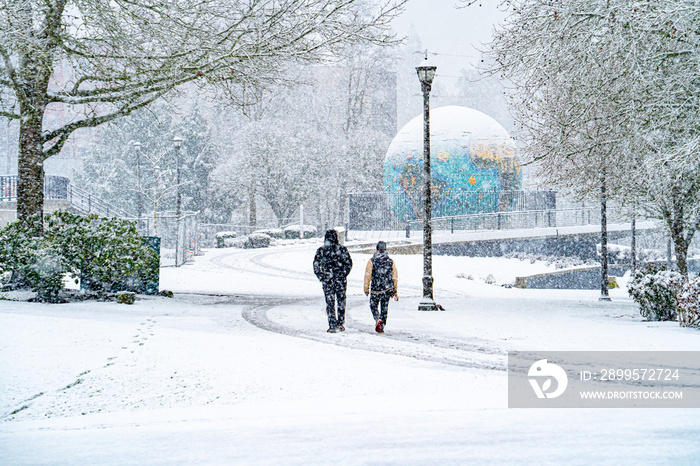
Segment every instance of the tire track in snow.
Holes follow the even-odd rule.
[[[256,327],[276,333],[334,345],[386,354],[391,354],[461,367],[498,370],[505,370],[504,351],[488,344],[487,339],[476,342],[466,342],[462,340],[424,335],[418,335],[403,331],[386,333],[380,336],[375,333],[373,328],[348,318],[347,332],[340,334],[330,334],[318,331],[309,331],[272,321],[267,315],[268,311],[282,305],[312,305],[317,299],[301,298],[291,298],[281,302],[279,297],[266,299],[261,296],[256,296],[256,303],[242,312],[243,318]],[[220,267],[267,276],[317,282],[315,275],[311,272],[297,271],[270,264],[265,261],[268,256],[279,255],[280,251],[252,251],[243,255],[232,253],[213,258],[211,262]],[[237,265],[231,264],[226,260],[237,255],[242,263],[255,266]],[[403,286],[403,289],[422,296],[422,288]],[[440,290],[446,294],[457,296],[464,296],[463,294]],[[353,286],[362,286],[362,280],[352,280]],[[240,303],[242,295],[235,300]]]
[[[470,337],[470,341],[446,337],[439,337],[423,334],[421,335],[399,330],[392,330],[389,333],[385,333],[384,336],[395,340],[413,343],[427,344],[434,347],[476,353],[480,353],[486,355],[498,355],[503,357],[507,357],[507,352],[504,350],[495,346],[492,341],[484,339]],[[352,317],[346,311],[346,327],[352,327],[360,332],[373,335],[376,334],[374,326],[361,323]],[[357,310],[360,306],[352,308]]]
[[[506,369],[502,354],[494,354],[485,348],[464,343],[459,344],[456,340],[433,338],[424,343],[420,336],[416,336],[407,332],[378,334],[364,330],[354,322],[346,332],[331,334],[325,332],[300,329],[271,320],[267,315],[268,311],[279,306],[272,304],[248,308],[242,311],[242,317],[251,324],[261,329],[280,334],[348,348],[404,357],[465,368],[483,369],[505,371]],[[296,304],[311,304],[309,299],[299,300]]]

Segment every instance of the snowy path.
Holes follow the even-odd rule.
[[[346,332],[340,335],[320,333],[318,324],[313,327],[299,328],[299,326],[285,325],[268,318],[268,313],[271,309],[266,306],[245,310],[243,316],[246,320],[259,328],[286,335],[359,350],[403,356],[425,361],[434,362],[464,367],[499,370],[506,370],[504,353],[468,342],[456,339],[430,337],[424,338],[405,331],[392,331],[378,338],[372,324],[349,318],[346,323]]]
[[[571,350],[578,349],[699,350],[700,333],[669,323],[642,323],[634,306],[622,291],[613,291],[614,303],[599,303],[594,293],[582,291],[517,290],[484,283],[486,274],[505,284],[518,274],[548,270],[544,264],[505,260],[435,257],[436,296],[447,312],[419,312],[421,257],[398,256],[401,301],[391,303],[386,335],[376,335],[360,282],[368,255],[353,255],[355,265],[349,281],[347,332],[328,335],[321,289],[310,268],[315,243],[254,251],[212,250],[185,267],[163,269],[162,286],[176,291],[176,299],[144,298],[131,307],[109,303],[79,303],[52,306],[0,300],[0,464],[477,464],[481,463],[600,464],[696,464],[700,458],[700,423],[695,410],[646,409],[507,410],[505,362],[507,350]]]

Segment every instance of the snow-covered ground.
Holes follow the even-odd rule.
[[[417,312],[421,292],[422,256],[394,256],[400,273],[399,302],[391,301],[386,335],[376,335],[361,282],[368,255],[353,254],[354,267],[349,280],[347,332],[328,335],[321,289],[312,272],[311,264],[317,241],[258,250],[209,250],[184,267],[162,269],[161,288],[175,291],[175,298],[142,297],[132,306],[96,302],[49,305],[0,300],[0,464],[477,464],[481,463],[606,464],[697,464],[700,460],[700,420],[693,409],[508,409],[505,364],[508,350],[700,350],[700,333],[671,323],[644,323],[624,290],[612,290],[613,303],[600,302],[594,291],[526,290],[502,287],[519,276],[554,270],[554,266],[515,259],[434,257],[435,296],[446,312]],[[490,274],[496,284],[484,283]]]

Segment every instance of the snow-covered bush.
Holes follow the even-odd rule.
[[[30,244],[32,238],[38,234],[30,225],[35,224],[29,221],[29,225],[16,222],[8,225],[0,232],[0,273],[5,277],[7,282],[13,286],[28,286],[26,279],[21,276],[21,268],[27,264],[32,256]]]
[[[700,327],[700,277],[696,276],[685,284],[678,297],[678,319],[681,326],[688,327]]]
[[[231,247],[233,246],[230,240],[237,238],[237,233],[232,231],[224,231],[218,233],[215,235],[216,243],[216,247],[219,248]]]
[[[262,248],[269,247],[271,243],[271,239],[268,235],[260,233],[253,233],[248,236],[244,243],[243,247],[247,249],[256,248]]]
[[[484,282],[487,284],[496,284],[496,280],[493,274],[489,274],[484,278]]]
[[[267,229],[263,229],[257,230],[253,233],[260,233],[265,234],[275,239],[284,239],[285,237],[285,232],[283,229],[279,228],[271,228]]]
[[[65,260],[61,255],[53,253],[51,247],[47,245],[44,241],[38,240],[37,243],[41,244],[25,268],[23,268],[23,274],[27,279],[30,284],[31,289],[37,293],[35,300],[42,302],[46,302],[53,303],[62,302],[60,295],[64,288],[63,278],[69,270]]]
[[[127,304],[129,305],[134,304],[135,300],[135,293],[131,292],[123,291],[125,292],[118,292],[116,295],[117,303],[122,304]]]
[[[159,257],[136,232],[136,223],[117,219],[105,219],[94,216],[83,217],[65,212],[57,212],[46,217],[46,225],[42,234],[19,222],[8,225],[0,234],[0,273],[11,273],[14,286],[28,288],[37,292],[37,300],[55,302],[60,300],[59,295],[64,287],[63,279],[67,273],[73,278],[79,278],[84,289],[102,291],[127,291],[144,292],[147,284],[157,281],[159,270]]]
[[[46,220],[47,225],[44,236],[51,242],[57,253],[63,257],[73,273],[81,279],[81,285],[84,289],[100,291],[123,291],[144,292],[146,285],[157,280],[159,272],[159,256],[137,232],[135,222],[111,218],[99,218],[93,215],[85,217],[64,212],[57,212],[48,216]]]
[[[284,229],[284,239],[299,239],[301,236],[301,225],[290,225]],[[315,237],[317,233],[317,229],[310,225],[303,225],[303,233],[304,239],[307,239]]]
[[[650,266],[643,271],[637,270],[628,284],[628,293],[640,307],[640,314],[648,320],[661,321],[675,320],[678,315],[678,299],[683,283],[683,276],[679,273],[672,271],[660,270],[656,267]]]
[[[70,270],[61,254],[56,253],[50,242],[33,227],[34,223],[27,224],[16,222],[5,227],[0,233],[0,274],[9,276],[9,285],[18,288],[29,288],[37,293],[36,300],[43,302],[56,302],[60,301],[59,295],[63,288],[63,277]]]

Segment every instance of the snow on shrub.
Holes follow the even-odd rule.
[[[279,228],[271,228],[267,229],[263,229],[257,230],[253,233],[258,233],[265,234],[275,239],[284,239],[285,237],[285,232],[283,229]]]
[[[122,304],[126,304],[130,305],[134,304],[135,300],[135,293],[131,292],[125,292],[118,292],[116,295],[117,303]]]
[[[301,229],[301,225],[290,225],[284,229],[284,239],[298,239],[302,236],[300,235]],[[303,227],[304,233],[304,239],[307,239],[315,237],[317,233],[317,229],[310,225],[304,225]]]
[[[0,233],[0,273],[8,277],[9,285],[15,288],[28,288],[37,293],[35,300],[43,302],[61,302],[59,296],[64,287],[63,277],[70,270],[63,257],[55,252],[53,245],[32,226],[36,223],[31,221],[27,224],[16,222],[7,225]]]
[[[678,297],[678,319],[682,327],[700,327],[700,277],[696,276],[687,283],[685,284]]]
[[[18,222],[9,225],[0,232],[0,273],[10,272],[14,287],[30,288],[37,293],[37,301],[57,302],[61,300],[59,296],[64,287],[63,278],[67,274],[73,278],[79,278],[84,289],[100,291],[127,291],[144,292],[146,284],[156,281],[159,273],[159,258],[156,252],[147,245],[143,237],[138,235],[135,222],[129,222],[124,220],[99,218],[95,216],[84,217],[64,212],[57,212],[47,216],[43,235],[27,226]]]
[[[233,245],[230,240],[237,238],[237,233],[233,231],[225,231],[217,233],[215,236],[216,242],[216,248],[232,247]]]
[[[94,215],[85,217],[64,212],[57,212],[47,217],[47,225],[44,236],[49,240],[71,268],[71,272],[81,280],[81,287],[88,290],[113,292],[120,291],[144,292],[146,284],[156,281],[158,276],[160,259],[157,253],[146,244],[145,238],[139,235],[136,229],[136,223],[114,218],[101,218]]]
[[[649,266],[643,271],[637,270],[628,284],[628,293],[640,307],[640,314],[648,320],[659,321],[675,320],[678,315],[678,299],[683,283],[683,276],[678,272],[662,270],[654,266]]]
[[[269,247],[271,242],[270,236],[260,233],[251,233],[247,238],[244,243],[243,247],[247,249],[256,248],[262,248]]]

